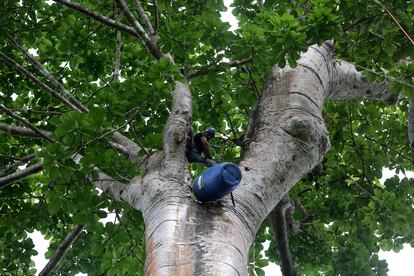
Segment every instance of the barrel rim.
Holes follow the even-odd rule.
[[[223,164],[220,174],[220,178],[221,176],[222,181],[231,186],[236,186],[241,182],[242,176],[240,168],[235,164],[230,162],[221,163]],[[238,173],[239,179],[235,179],[234,181],[231,181],[231,183],[223,176],[223,172],[224,172],[226,167],[233,167],[237,169],[235,171]]]

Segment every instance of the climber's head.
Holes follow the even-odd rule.
[[[210,127],[208,128],[203,132],[208,136],[209,140],[210,139],[214,138],[216,133],[216,130],[214,128]]]

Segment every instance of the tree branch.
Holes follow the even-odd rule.
[[[397,100],[398,96],[391,93],[388,89],[389,80],[385,79],[382,83],[375,82],[371,83],[368,82],[361,72],[357,71],[353,64],[345,61],[335,60],[333,64],[331,88],[326,97],[328,99],[332,99],[339,100],[337,99],[350,100],[357,99],[378,100],[387,103],[393,103]]]
[[[408,136],[409,144],[413,155],[414,157],[414,99],[410,99],[409,101],[408,112]]]
[[[47,135],[40,130],[34,126],[28,121],[26,119],[19,116],[12,111],[5,107],[4,105],[0,104],[0,110],[7,114],[11,117],[20,122],[32,130],[38,135],[43,138],[52,143],[56,143],[55,142],[49,135]]]
[[[139,38],[141,37],[137,34],[133,28],[122,23],[116,21],[108,17],[98,13],[90,10],[84,7],[77,3],[67,0],[52,0],[54,1],[83,14],[100,22],[106,25],[134,36]]]
[[[186,147],[188,136],[191,129],[192,109],[192,103],[190,89],[187,83],[182,83],[176,82],[176,86],[173,92],[173,101],[171,111],[165,126],[163,135],[164,155],[165,153],[164,165],[165,173],[172,177],[176,177],[181,180],[184,179],[183,173],[187,170]]]
[[[191,79],[200,76],[213,72],[221,71],[223,67],[237,67],[243,65],[252,61],[252,57],[245,59],[238,61],[239,60],[228,62],[221,62],[218,64],[211,64],[207,66],[191,71],[186,75],[187,79]]]
[[[120,76],[121,56],[121,50],[122,42],[121,31],[117,30],[116,34],[115,47],[115,57],[114,66],[113,81],[115,82],[119,82],[120,80]],[[120,18],[120,10],[115,7],[114,6],[115,12],[115,19],[119,20]]]
[[[234,142],[235,141],[237,140],[237,136],[236,129],[234,126],[232,121],[226,110],[222,107],[221,103],[218,103],[219,108],[222,110],[226,117],[229,123],[230,127],[231,130],[234,138]],[[237,146],[238,145],[236,141]]]
[[[296,208],[297,207],[304,217],[300,222],[301,223],[307,223],[311,221],[312,219],[312,215],[310,215],[304,207],[300,200],[299,199],[295,201]]]
[[[0,56],[4,58],[6,61],[8,63],[16,68],[20,71],[27,77],[49,93],[53,96],[57,98],[73,110],[83,112],[80,110],[65,98],[38,79],[31,73],[22,67],[17,63],[6,55],[0,51]],[[122,135],[123,137],[122,139],[124,143],[127,143],[130,145],[134,144],[131,140],[126,137]],[[34,135],[29,134],[25,136],[35,137],[38,135]],[[7,131],[11,132],[14,129],[8,129]],[[120,133],[116,132],[114,133],[117,134],[121,135]],[[135,147],[139,147],[136,145],[135,143]],[[0,126],[0,131],[1,129],[1,124]],[[28,133],[27,131],[24,132]]]
[[[277,242],[277,246],[280,260],[280,265],[283,276],[295,276],[296,274],[293,262],[289,244],[287,225],[286,214],[287,210],[292,207],[290,200],[288,196],[284,196],[277,206],[271,213],[271,222],[273,231],[276,237]]]
[[[117,131],[114,132],[113,142],[109,142],[109,145],[120,152],[122,154],[129,156],[129,161],[136,163],[142,161],[138,156],[139,152],[142,148],[136,144],[131,140]],[[0,132],[2,131],[15,136],[27,137],[40,139],[44,139],[44,136],[48,136],[51,137],[52,133],[48,131],[41,130],[43,136],[41,136],[35,132],[31,129],[0,123]]]
[[[33,81],[37,84],[42,88],[60,100],[72,109],[74,110],[81,111],[75,106],[55,91],[45,84],[39,80],[31,73],[22,67],[17,63],[6,55],[0,52],[0,56],[4,58],[8,63],[15,67],[20,71],[27,77]],[[15,127],[8,126],[0,123],[0,130],[3,130],[13,134],[37,138],[39,137],[38,133],[34,133],[30,131],[23,129],[18,129]],[[129,139],[118,132],[114,132],[122,142],[117,142],[121,144],[126,144],[130,147],[140,148]],[[44,136],[40,135],[40,137],[45,138]],[[85,107],[83,110],[87,110]],[[120,138],[122,135],[122,139]]]
[[[136,152],[133,152],[129,151],[127,147],[117,143],[110,141],[109,140],[109,144],[111,147],[119,152],[127,158],[129,162],[135,163],[138,164],[142,162],[142,158],[138,156]]]
[[[14,181],[23,179],[24,178],[42,171],[43,167],[43,162],[38,163],[20,171],[0,178],[0,189],[2,189],[7,186]]]
[[[54,270],[61,260],[70,247],[76,240],[85,227],[85,226],[86,225],[82,224],[80,225],[76,225],[66,236],[60,244],[55,252],[55,253],[39,274],[39,276],[44,276],[48,275]]]
[[[371,20],[374,19],[379,16],[383,14],[384,13],[376,13],[374,14],[370,14],[362,17],[358,19],[350,25],[343,29],[344,32],[347,32],[354,28],[356,26]]]
[[[135,0],[135,3],[137,7],[138,13],[142,18],[144,22],[144,23],[147,28],[149,32],[150,36],[154,35],[155,33],[154,29],[143,7],[140,0]]]
[[[14,112],[18,112],[30,114],[30,113],[35,114],[45,115],[49,116],[58,115],[63,115],[63,113],[62,112],[46,110],[42,110],[26,109],[20,109],[12,108],[14,109],[9,109]]]
[[[32,160],[38,156],[35,154],[30,154],[28,155],[18,159],[16,162],[6,167],[0,171],[0,177],[8,175],[15,172],[18,168],[19,166],[23,165]]]
[[[97,179],[93,179],[92,176],[87,176],[87,180],[92,183],[97,187],[114,199],[118,201],[122,201],[122,191],[128,187],[120,182],[113,179],[109,176],[104,173],[97,168],[92,169],[99,174]],[[39,172],[43,169],[43,161],[19,172],[8,175],[0,178],[0,189],[6,186],[13,181],[21,179],[29,175]],[[16,127],[0,123],[0,131],[2,126],[9,132],[13,132],[17,135],[27,136],[32,137],[40,136],[42,138],[48,137],[51,133],[45,132],[40,135],[32,129],[28,129],[24,128]],[[127,142],[130,147],[137,146],[131,141],[125,137],[121,134],[115,132],[115,136],[117,137],[122,141]],[[76,155],[73,159],[78,165],[82,156],[81,155]]]
[[[414,41],[412,37],[411,39],[411,37],[401,25],[391,12],[385,5],[384,8],[389,15],[393,20],[397,26],[404,34],[409,40],[413,45],[414,47]]]
[[[129,21],[135,31],[139,36],[142,42],[146,45],[148,49],[151,53],[156,59],[159,59],[164,56],[157,45],[157,43],[156,39],[152,39],[145,31],[141,25],[131,12],[126,3],[124,0],[115,0],[118,6],[122,11],[127,20]]]
[[[120,201],[121,199],[122,192],[127,186],[119,182],[114,180],[106,174],[95,168],[94,171],[98,172],[98,179],[94,180],[91,176],[87,176],[87,180],[92,183],[98,188],[107,193],[114,199]],[[0,179],[0,186],[1,188],[16,180],[18,180],[27,176],[41,171],[43,167],[43,163],[42,162],[25,169],[17,173],[14,173],[1,178]],[[16,135],[19,135],[39,138],[38,133],[37,133],[31,129],[16,127],[0,123],[0,131],[1,127],[5,127],[7,132],[12,132]],[[128,139],[119,133],[115,135],[121,138],[126,138],[122,141],[124,141],[135,144]],[[77,164],[82,156],[78,155],[73,159]],[[44,132],[41,138],[43,138],[51,133]]]
[[[154,19],[155,17],[154,22],[154,31],[157,31],[159,26],[159,13],[157,0],[153,0],[152,3],[153,1],[153,9]]]
[[[76,111],[80,111],[78,108],[61,95],[44,83],[37,78],[30,72],[24,68],[19,64],[9,57],[2,52],[0,50],[0,57],[1,57],[10,65],[14,67],[24,75],[28,78],[34,82],[41,88],[50,94],[54,97],[58,99],[71,109]]]
[[[113,178],[104,173],[97,168],[93,168],[98,174],[98,179],[93,179],[92,176],[88,176],[87,179],[90,182],[99,189],[103,192],[105,193],[113,199],[117,201],[124,201],[126,200],[122,197],[124,190],[128,188],[129,186],[113,179]]]
[[[0,123],[0,131],[2,131],[15,136],[28,137],[40,139],[44,139],[44,136],[51,136],[51,132],[41,130],[41,132],[44,134],[41,136],[37,134],[37,133],[32,130],[27,128],[19,127],[2,123]]]
[[[115,82],[119,82],[120,74],[121,56],[121,49],[122,43],[121,36],[121,32],[118,30],[116,33],[116,38],[115,55],[114,70],[113,79]]]
[[[150,154],[149,150],[144,147],[140,142],[139,140],[140,140],[137,133],[136,134],[135,126],[131,123],[130,122],[129,126],[132,130],[133,133],[136,140],[136,144],[140,147],[141,150],[143,150],[146,156],[149,156]]]
[[[281,68],[274,66],[267,80],[251,121],[250,120],[246,137],[250,139],[250,143],[241,156],[238,163],[242,173],[242,181],[233,194],[237,202],[236,207],[249,219],[247,225],[252,225],[250,230],[254,233],[257,229],[253,225],[260,225],[281,199],[299,180],[323,160],[324,155],[330,148],[328,133],[322,115],[322,109],[325,98],[331,86],[333,55],[332,45],[328,42],[318,46],[311,46],[306,53],[302,54],[295,69],[290,67]]]
[[[13,43],[15,47],[21,51],[29,62],[51,82],[59,92],[71,102],[74,106],[81,111],[86,112],[89,110],[81,103],[71,94],[67,91],[61,83],[57,81],[53,75],[39,62],[30,55],[26,49],[25,49],[20,45],[9,35],[8,36],[9,40]]]
[[[93,167],[92,170],[99,175],[95,180],[92,174],[86,175],[86,180],[92,184],[103,192],[107,194],[113,199],[117,201],[121,201],[126,200],[122,196],[123,191],[130,186],[115,180],[103,172],[97,167]],[[77,154],[72,158],[74,162],[82,167],[80,161],[83,156],[79,154]]]
[[[56,2],[64,5],[97,20],[98,21],[115,28],[128,33],[132,34],[137,37],[139,37],[153,55],[154,57],[158,59],[164,56],[174,62],[171,56],[163,54],[157,45],[157,40],[153,37],[149,37],[148,35],[139,23],[135,18],[124,0],[115,0],[117,4],[124,14],[127,19],[133,26],[133,28],[130,27],[117,22],[114,20],[102,15],[87,9],[76,3],[71,2],[67,0],[53,0]],[[129,139],[118,132],[114,132],[114,142],[124,146],[130,151],[133,152],[138,153],[141,148]]]
[[[129,154],[138,155],[138,154],[141,149],[141,147],[128,138],[122,134],[118,132],[114,132],[113,137],[113,142],[114,142],[121,145],[125,147]]]

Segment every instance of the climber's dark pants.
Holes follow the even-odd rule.
[[[193,149],[191,154],[191,158],[189,161],[192,163],[201,163],[206,165],[209,167],[211,167],[217,164],[217,162],[212,159],[202,157],[201,153],[194,149]]]

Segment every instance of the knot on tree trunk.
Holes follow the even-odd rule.
[[[312,124],[311,122],[307,122],[308,120],[300,118],[297,116],[293,116],[288,119],[282,124],[282,128],[287,132],[293,136],[299,139],[307,141],[309,140],[309,135],[312,130]]]
[[[285,132],[294,138],[303,142],[312,144],[319,148],[320,155],[322,155],[328,151],[330,147],[330,144],[327,130],[324,124],[318,120],[312,117],[304,116],[293,115],[289,117],[282,122],[281,127]]]
[[[182,129],[177,129],[174,134],[174,139],[177,144],[182,143],[185,139],[186,135],[186,131]]]

